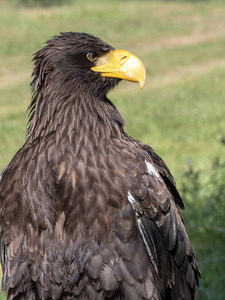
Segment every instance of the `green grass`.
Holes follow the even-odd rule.
[[[142,0],[124,1],[115,0],[75,1],[64,1],[61,6],[37,7],[20,6],[19,1],[0,1],[0,28],[1,36],[0,59],[0,169],[9,162],[13,155],[24,143],[26,131],[26,108],[30,102],[29,86],[32,63],[32,54],[38,50],[48,38],[63,31],[81,31],[91,33],[104,39],[116,48],[128,50],[140,57],[146,66],[148,77],[146,87],[140,92],[138,85],[123,81],[109,96],[126,119],[128,132],[138,139],[152,146],[158,154],[162,156],[170,168],[185,199],[190,191],[196,191],[197,198],[191,193],[187,201],[187,211],[184,216],[193,245],[196,250],[203,272],[199,299],[223,299],[223,288],[221,278],[225,266],[224,255],[224,232],[207,231],[205,226],[208,221],[203,213],[205,195],[212,195],[211,203],[215,198],[213,190],[217,183],[209,186],[215,176],[212,170],[212,164],[218,156],[225,161],[225,148],[221,141],[225,136],[225,88],[224,84],[225,72],[225,3],[221,1],[146,1]],[[200,171],[201,175],[198,182],[198,191],[190,183],[190,190],[184,190],[185,182],[192,182],[188,174],[189,167],[187,160],[191,159],[195,172]],[[197,231],[192,229],[196,215],[200,211]],[[216,217],[216,210],[207,211],[212,217]],[[218,168],[218,172],[225,182],[225,174]],[[225,213],[217,217],[222,219]]]

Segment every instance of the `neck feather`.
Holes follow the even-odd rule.
[[[100,136],[106,141],[110,142],[110,139],[117,137],[120,138],[125,122],[123,118],[111,102],[105,97],[103,99],[99,99],[92,95],[88,94],[80,96],[79,93],[73,93],[67,96],[65,95],[60,95],[56,92],[52,92],[40,90],[34,97],[29,108],[30,110],[30,124],[29,124],[27,141],[31,143],[50,136],[54,136],[56,145],[66,139],[71,144],[77,143],[81,137],[91,138],[96,144]]]

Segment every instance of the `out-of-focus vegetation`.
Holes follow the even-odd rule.
[[[66,4],[68,4],[73,1],[71,0],[11,0],[14,5],[29,7],[29,8],[36,7],[45,7],[56,6],[60,6]]]
[[[100,37],[117,48],[129,50],[141,58],[146,66],[149,79],[144,90],[140,91],[138,85],[123,81],[109,96],[126,119],[128,133],[153,147],[158,154],[162,156],[174,175],[186,206],[186,210],[183,214],[185,223],[202,270],[202,278],[199,291],[199,299],[224,300],[223,284],[225,280],[225,165],[225,87],[224,83],[225,73],[225,2],[220,0],[210,1],[163,1],[131,0],[127,1],[91,0],[49,1],[39,0],[0,0],[0,34],[1,38],[0,55],[0,169],[9,162],[13,155],[24,142],[26,133],[25,111],[30,100],[29,85],[32,66],[31,62],[32,54],[41,48],[44,42],[50,37],[63,31],[79,31],[88,32]]]
[[[225,225],[224,221],[225,213],[225,165],[224,161],[217,157],[214,162],[208,168],[203,171],[197,171],[191,164],[188,170],[184,173],[185,177],[182,181],[182,185],[180,190],[183,196],[183,200],[188,208],[183,214],[184,218],[186,221],[186,228],[190,236],[196,241],[195,250],[199,254],[202,276],[202,282],[200,286],[199,297],[201,299],[224,299],[224,293],[223,293],[225,278],[224,270],[225,262]],[[208,172],[208,176],[204,177],[204,172]]]

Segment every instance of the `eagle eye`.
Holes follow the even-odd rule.
[[[87,58],[92,62],[96,62],[98,60],[99,56],[99,54],[95,52],[90,52],[87,54]]]

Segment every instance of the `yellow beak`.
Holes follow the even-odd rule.
[[[95,67],[90,68],[96,72],[100,72],[102,77],[111,77],[118,78],[134,82],[139,82],[142,90],[146,82],[146,71],[144,66],[140,59],[128,52],[124,50],[115,50],[101,56],[98,60]]]

